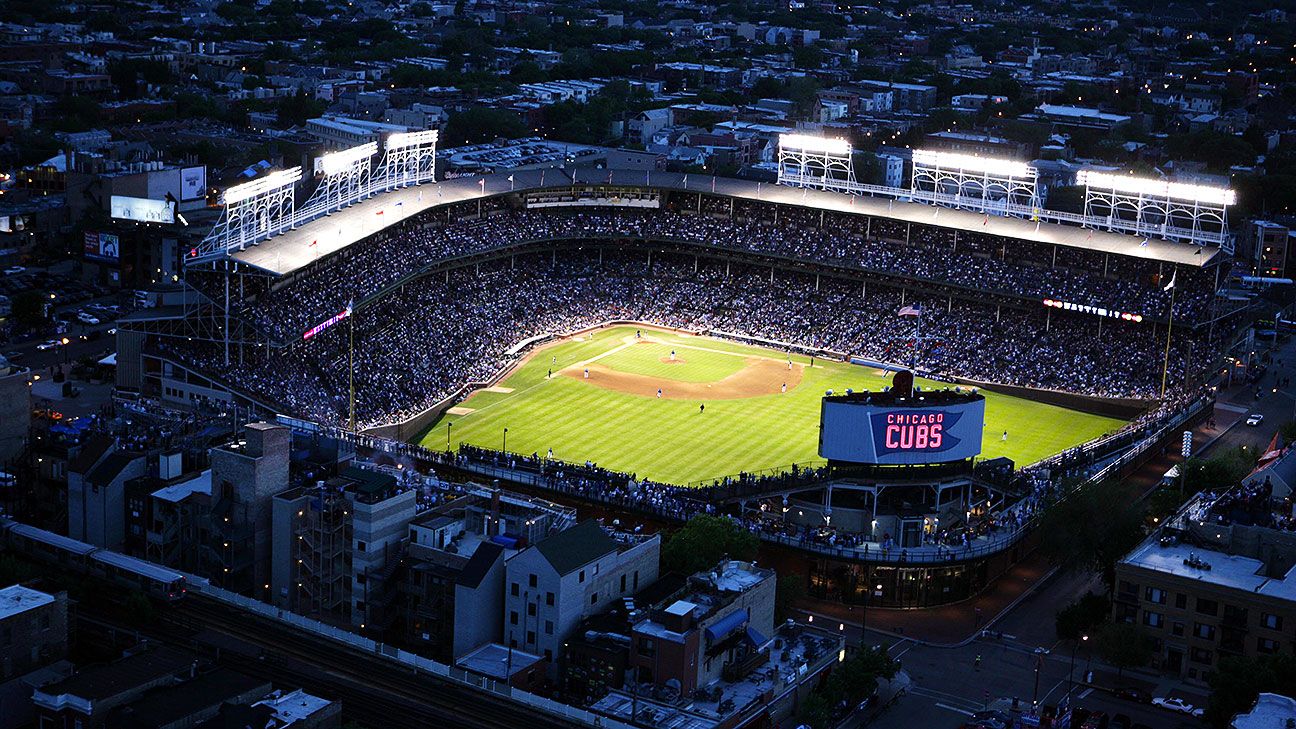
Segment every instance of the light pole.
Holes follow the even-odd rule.
[[[504,426],[503,431],[502,452],[507,454],[507,440],[508,428]]]
[[[451,449],[451,428],[454,422],[447,420],[447,424],[446,431],[447,433],[446,450],[448,453]]]
[[[1073,678],[1075,657],[1078,646],[1083,642],[1085,642],[1089,639],[1087,635],[1082,635],[1081,640],[1073,643],[1073,649],[1071,654],[1069,671],[1068,676],[1068,688],[1067,693],[1068,701],[1073,689],[1074,682]]]
[[[63,363],[65,364],[69,363],[68,346],[70,343],[70,339],[67,337],[62,337],[60,341],[63,354]]]

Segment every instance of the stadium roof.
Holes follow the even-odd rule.
[[[1064,225],[1037,222],[878,197],[866,197],[703,175],[623,170],[608,171],[590,168],[573,170],[547,169],[478,175],[400,189],[375,196],[234,254],[235,260],[276,275],[288,274],[410,217],[437,206],[494,195],[582,184],[608,184],[682,190],[880,217],[915,223],[1198,267],[1206,265],[1219,253],[1218,249]]]

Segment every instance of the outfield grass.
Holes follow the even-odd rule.
[[[771,370],[782,371],[789,357],[783,352],[719,340],[644,329],[644,335],[660,341],[630,344],[636,327],[617,327],[597,332],[592,339],[564,341],[539,350],[498,385],[513,392],[476,392],[459,405],[473,410],[464,415],[445,415],[417,439],[426,447],[440,449],[463,442],[493,449],[504,448],[507,427],[507,450],[524,454],[553,452],[556,459],[590,462],[660,481],[680,484],[747,471],[784,467],[793,463],[816,463],[820,400],[825,391],[882,389],[891,379],[870,368],[815,359],[814,367],[797,368],[802,381],[782,394],[776,381],[772,393],[734,399],[670,398],[682,388],[722,387],[747,373],[761,357],[768,381]],[[1123,421],[986,391],[986,422],[983,457],[1007,456],[1022,466],[1117,429]],[[594,377],[655,378],[668,397],[618,391],[593,384],[581,376],[588,365]],[[673,348],[683,363],[664,362]],[[794,364],[808,364],[809,357],[791,355]],[[920,380],[923,386],[945,386]]]

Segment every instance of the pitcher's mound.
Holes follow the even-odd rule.
[[[672,359],[668,356],[664,356],[658,359],[662,364],[685,364],[687,360],[677,357],[674,359]]]

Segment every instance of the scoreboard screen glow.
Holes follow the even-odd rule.
[[[901,402],[876,402],[854,397],[825,397],[822,405],[819,455],[830,460],[856,463],[888,465],[937,463],[956,461],[974,457],[981,453],[984,422],[984,399],[978,395],[932,405],[914,397]]]

